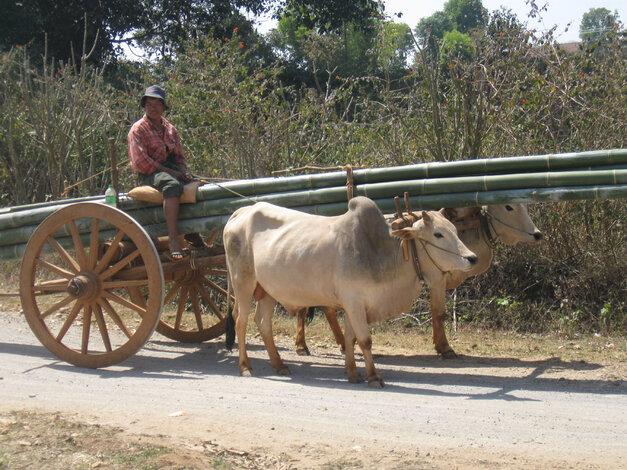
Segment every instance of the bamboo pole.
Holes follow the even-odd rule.
[[[445,207],[477,206],[512,202],[523,203],[550,203],[573,200],[590,200],[623,199],[627,198],[627,185],[621,185],[560,187],[554,188],[532,188],[513,190],[503,190],[418,196],[408,197],[414,211],[423,210],[435,210]],[[224,214],[190,219],[180,220],[178,226],[180,233],[198,232],[207,233],[224,227],[230,215]],[[341,215],[347,211],[348,201],[296,207],[292,209],[312,214],[328,216]],[[22,258],[26,246],[25,242],[0,246],[0,260]],[[393,197],[373,200],[384,213],[393,213],[396,209]],[[144,227],[149,235],[153,238],[166,235],[167,229],[164,223],[148,225]],[[57,239],[64,246],[72,246],[72,238],[67,236]],[[99,234],[102,239],[113,236],[113,231],[103,231]],[[82,233],[81,238],[85,244],[89,243],[88,233]],[[86,226],[80,226],[80,230],[85,230]]]
[[[448,203],[438,203],[437,208],[465,205],[463,201],[469,193],[505,190],[512,191],[519,189],[537,189],[555,187],[619,185],[627,185],[627,170],[610,170],[605,169],[593,171],[571,171],[500,175],[490,175],[389,182],[360,185],[355,188],[356,195],[365,196],[375,200],[390,198],[405,192],[411,194],[411,202],[420,196],[434,196],[436,201],[454,200],[462,202]],[[238,197],[202,201],[198,203],[181,205],[179,220],[194,220],[217,215],[229,215],[239,208],[258,202],[267,202],[284,207],[303,207],[346,202],[346,188],[342,187],[324,188],[314,190],[274,193],[244,198]],[[54,206],[16,213],[10,213],[0,217],[0,227],[4,225],[9,227],[0,230],[0,246],[25,242],[44,218],[53,212]],[[152,205],[127,211],[125,212],[143,226],[164,223],[164,215],[161,205]],[[67,229],[62,227],[57,235],[63,236],[68,234]],[[4,224],[3,218],[9,217],[10,223]],[[457,193],[462,193],[460,197],[453,196]]]
[[[502,174],[507,171],[512,172],[552,171],[568,169],[579,171],[599,169],[608,172],[607,165],[613,165],[613,169],[622,170],[627,163],[627,149],[616,149],[600,151],[520,157],[512,157],[451,162],[435,162],[389,168],[354,170],[354,181],[358,189],[359,185],[422,179],[457,177],[473,175]],[[196,198],[200,201],[275,193],[341,187],[346,184],[346,172],[341,172],[277,178],[265,178],[219,183],[209,183],[200,187]],[[35,209],[48,208],[43,214],[50,214],[60,206],[85,200],[101,200],[101,195],[88,198],[81,198],[0,209],[0,230],[10,227],[39,223],[47,216],[40,213],[29,214],[25,221],[19,215],[14,219],[8,214],[29,212]],[[119,207],[125,211],[142,210],[156,205],[127,198],[119,195]]]

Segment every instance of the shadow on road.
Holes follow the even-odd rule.
[[[455,360],[444,360],[434,355],[377,355],[374,360],[386,384],[383,393],[397,393],[488,400],[533,401],[533,398],[515,396],[512,392],[549,391],[559,393],[627,394],[623,380],[585,378],[585,372],[601,369],[602,365],[578,361],[564,361],[556,357],[539,360],[526,360],[509,357],[484,357],[462,356]],[[8,354],[41,358],[44,363],[25,370],[24,373],[43,367],[49,367],[72,374],[90,374],[106,379],[129,377],[152,379],[206,380],[208,376],[222,375],[239,378],[237,349],[228,353],[221,338],[202,344],[186,344],[156,339],[146,343],[140,351],[120,364],[104,369],[81,368],[60,361],[43,346],[0,342],[0,352]],[[344,358],[340,353],[326,351],[310,357],[298,357],[291,349],[278,347],[282,356],[292,373],[290,377],[279,377],[270,366],[264,346],[260,344],[248,344],[248,350],[256,377],[274,381],[287,381],[305,386],[352,390],[368,390],[367,384],[349,384],[344,373]],[[559,377],[560,372],[566,372],[569,378]],[[577,372],[582,372],[582,378],[576,378]],[[358,362],[363,374],[363,365]]]

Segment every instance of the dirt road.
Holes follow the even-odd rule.
[[[566,362],[555,358],[528,360],[513,358],[482,358],[465,356],[455,361],[444,361],[431,354],[419,356],[374,348],[377,364],[387,386],[382,390],[370,390],[366,384],[348,384],[343,371],[343,357],[336,348],[312,348],[313,357],[297,357],[290,343],[279,344],[282,357],[293,373],[290,377],[277,377],[269,365],[263,345],[254,339],[249,350],[256,377],[242,379],[237,372],[237,353],[224,350],[222,340],[199,345],[183,345],[156,335],[138,353],[122,364],[102,370],[82,369],[59,361],[40,345],[19,313],[0,313],[0,411],[20,409],[69,412],[92,422],[120,426],[132,433],[159,435],[183,446],[209,442],[235,449],[282,456],[287,468],[357,468],[409,469],[418,468],[524,468],[570,468],[627,469],[627,388],[624,364],[603,365],[585,362]]]

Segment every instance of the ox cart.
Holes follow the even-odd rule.
[[[225,330],[226,305],[228,299],[224,251],[213,245],[229,217],[238,208],[261,200],[315,214],[334,215],[346,212],[348,199],[354,195],[371,197],[383,212],[399,211],[393,197],[409,191],[406,203],[416,210],[491,204],[550,202],[565,200],[627,198],[627,148],[590,152],[417,164],[402,167],[355,170],[351,167],[328,173],[255,179],[200,186],[196,192],[197,203],[180,206],[179,233],[199,232],[205,234],[207,247],[190,250],[191,256],[179,261],[172,261],[163,256],[168,246],[162,208],[156,204],[138,203],[125,196],[120,197],[120,208],[104,204],[102,196],[0,209],[0,259],[21,258],[20,293],[24,314],[33,332],[45,347],[64,361],[83,367],[107,367],[127,359],[140,349],[155,330],[173,340],[185,342],[201,342],[220,336]]]
[[[32,234],[25,250],[20,273],[20,293],[24,314],[32,330],[43,345],[60,358],[75,365],[87,367],[105,367],[121,362],[135,353],[150,337],[155,330],[171,339],[183,342],[200,342],[217,337],[224,332],[225,320],[223,304],[227,296],[224,253],[211,247],[217,231],[211,234],[207,247],[190,248],[190,256],[180,261],[170,261],[165,255],[168,245],[167,237],[151,237],[137,221],[123,211],[99,202],[77,202],[62,207],[46,218]]]

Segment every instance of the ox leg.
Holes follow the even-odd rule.
[[[350,323],[352,329],[362,352],[366,368],[366,379],[370,388],[382,388],[385,384],[376,369],[372,353],[372,341],[369,328],[367,322],[365,311],[353,312],[352,314],[347,310],[346,312],[348,320],[346,324]],[[346,355],[348,356],[349,343],[352,343],[352,337],[345,336]],[[348,333],[348,326],[345,328]],[[354,353],[353,355],[353,363],[354,361]]]
[[[336,310],[332,308],[324,307],[323,310],[325,314],[328,323],[332,331],[337,344],[341,346],[341,350],[345,352],[345,338],[337,319]]]
[[[271,296],[267,295],[257,302],[255,317],[255,321],[263,340],[269,356],[272,367],[276,369],[279,375],[290,375],[290,370],[281,359],[273,339],[272,328],[272,316],[276,302]]]
[[[363,382],[363,379],[359,373],[356,365],[354,353],[355,337],[351,323],[346,316],[345,327],[345,369],[350,383],[359,383]]]
[[[297,354],[303,356],[309,356],[310,352],[306,344],[305,335],[305,326],[307,313],[308,309],[302,309],[296,313],[297,321],[297,329],[295,341]]]
[[[236,323],[236,329],[239,354],[239,363],[240,375],[245,376],[252,376],[252,368],[247,354],[246,345],[246,339],[247,323],[250,310],[252,303],[252,294],[248,295],[237,296],[237,292],[236,291],[237,300],[236,304],[237,308]]]
[[[430,308],[432,316],[432,335],[433,341],[436,351],[446,359],[452,359],[457,357],[454,351],[450,346],[446,337],[444,322],[446,311],[446,288],[445,283],[440,283],[430,289]]]

